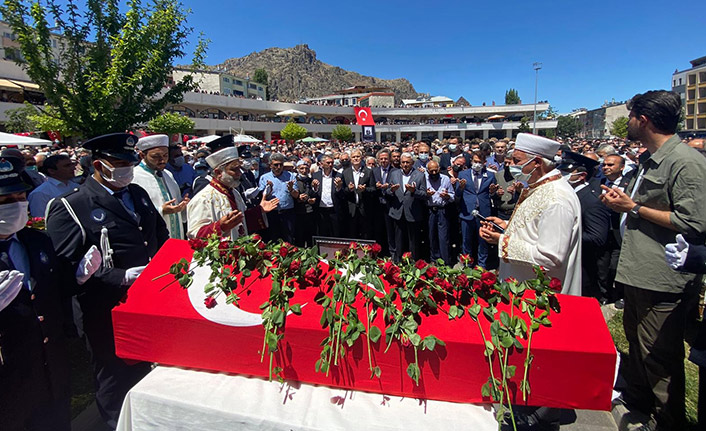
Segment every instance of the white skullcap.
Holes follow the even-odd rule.
[[[205,159],[209,166],[213,169],[219,168],[221,166],[234,160],[238,159],[239,155],[236,147],[227,147],[216,152],[206,157]]]
[[[301,159],[297,161],[296,166],[297,167],[304,165],[308,165],[308,164],[305,160]]]
[[[153,148],[160,147],[169,147],[169,136],[162,134],[153,135],[147,136],[141,138],[137,141],[136,148],[141,151],[146,151]]]
[[[515,150],[519,150],[529,154],[543,157],[552,161],[560,147],[559,143],[553,140],[543,137],[527,133],[519,133],[517,136],[515,146]]]

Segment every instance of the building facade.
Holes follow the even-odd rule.
[[[255,82],[248,78],[243,78],[222,72],[201,70],[193,72],[187,69],[182,69],[176,68],[171,75],[176,82],[180,81],[185,75],[192,74],[195,76],[195,81],[198,85],[200,91],[208,93],[216,93],[222,95],[248,98],[253,99],[266,100],[267,86],[263,84]]]
[[[682,132],[689,133],[696,133],[701,134],[706,133],[706,56],[691,61],[691,68],[681,71],[676,70],[672,76],[672,90],[678,93],[681,97],[684,110],[684,122],[682,126]]]
[[[613,137],[611,131],[613,124],[618,118],[623,117],[628,118],[629,111],[625,102],[616,102],[607,102],[599,108],[591,110],[581,109],[574,111],[568,115],[578,119],[581,129],[578,134],[579,137],[590,139],[601,139]]]

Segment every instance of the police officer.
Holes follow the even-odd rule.
[[[97,137],[85,142],[83,147],[91,151],[94,175],[72,193],[51,202],[46,224],[57,254],[73,263],[77,262],[91,246],[97,246],[101,250],[102,266],[75,293],[75,321],[80,333],[85,333],[97,383],[96,398],[99,411],[109,426],[115,428],[123,400],[128,390],[150,370],[148,362],[129,365],[115,355],[111,310],[126,296],[129,288],[169,236],[164,220],[154,206],[145,190],[131,182],[133,178],[133,168],[139,160],[134,148],[137,140],[133,134],[116,133]]]
[[[62,289],[76,283],[68,271],[68,265],[60,265],[49,238],[39,231],[26,227],[28,216],[26,194],[32,187],[23,181],[22,170],[25,162],[17,157],[0,157],[0,412],[0,430],[70,430],[70,395],[68,354],[63,332]],[[85,269],[87,265],[84,257],[79,268]]]

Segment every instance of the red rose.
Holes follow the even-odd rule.
[[[263,242],[258,242],[257,244],[257,248],[260,250],[264,250],[266,248],[266,244]]]
[[[308,282],[312,283],[318,280],[318,273],[317,268],[313,267],[308,269],[305,273],[304,277]]]
[[[296,253],[298,250],[298,248],[296,247],[294,247],[290,250],[292,253]]]
[[[556,292],[561,292],[562,288],[562,283],[559,279],[552,277],[549,284],[549,288]]]
[[[207,308],[210,309],[216,306],[217,304],[217,302],[215,298],[211,296],[207,296],[209,297],[205,298],[204,303]]]
[[[253,240],[256,241],[261,241],[262,239],[262,237],[258,234],[254,234],[252,237]]]
[[[405,252],[402,256],[403,259],[411,259],[412,257],[411,252]]]
[[[300,261],[298,260],[294,260],[290,265],[290,270],[292,273],[297,271],[300,269],[301,265]]]
[[[496,277],[494,273],[490,272],[484,272],[481,276],[481,282],[485,285],[489,287],[493,286],[494,285],[496,281]]]
[[[456,285],[461,288],[464,288],[468,286],[469,282],[468,278],[465,274],[461,274],[457,276],[456,281]]]
[[[453,287],[448,281],[439,277],[438,277],[434,279],[434,283],[441,289],[448,292],[452,291],[452,287]]]
[[[382,249],[380,245],[381,244],[375,243],[371,246],[371,251],[373,255],[378,255],[381,251]]]
[[[228,254],[230,248],[230,244],[228,241],[224,241],[219,243],[218,248],[221,256],[226,256],[224,255]]]
[[[418,269],[423,269],[427,266],[426,262],[420,259],[416,261],[415,266]]]
[[[517,279],[513,277],[510,277],[505,279],[505,282],[510,283],[518,283],[518,281]]]
[[[351,242],[349,245],[349,249],[356,249],[360,246],[355,242]]]
[[[189,242],[190,247],[194,250],[201,250],[206,247],[208,243],[204,240],[199,238],[193,238],[195,239],[190,239]]]
[[[398,269],[391,261],[386,261],[383,266],[383,271],[384,271],[386,275],[393,273]]]
[[[483,282],[482,284],[480,280],[474,280],[473,285],[473,289],[475,290],[479,290],[483,288],[484,287]]]
[[[267,251],[263,253],[263,259],[272,261],[273,253],[271,251]]]
[[[438,268],[431,266],[426,270],[426,277],[430,279],[434,278],[437,276],[438,272]]]
[[[280,257],[285,258],[288,254],[289,251],[286,245],[282,245],[279,250],[279,253]]]
[[[466,254],[463,254],[459,255],[459,260],[462,264],[466,265],[470,265],[473,263],[473,259],[470,255]]]

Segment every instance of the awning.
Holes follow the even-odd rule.
[[[22,90],[22,87],[6,79],[0,79],[0,89],[9,90],[13,90],[17,91]]]
[[[12,80],[11,82],[15,84],[20,86],[26,90],[41,92],[39,85],[36,84],[31,82],[21,81]]]

